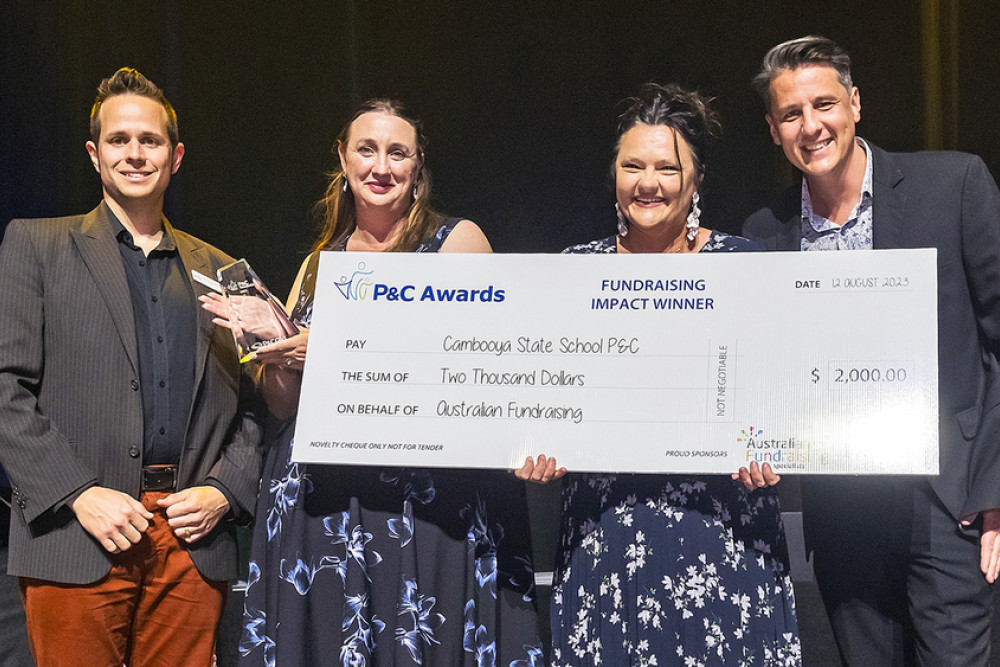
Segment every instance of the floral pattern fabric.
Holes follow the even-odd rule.
[[[801,234],[800,249],[804,251],[829,250],[856,250],[873,249],[873,162],[870,149],[863,139],[856,137],[856,143],[866,156],[866,166],[860,198],[844,224],[839,225],[816,213],[813,208],[807,179],[803,178],[801,188]]]
[[[524,485],[507,472],[437,469],[433,470],[296,464],[290,460],[294,423],[274,423],[257,510],[241,643],[241,666],[286,667],[337,665],[348,667],[420,665],[428,666],[542,667],[543,659],[538,633]],[[309,262],[293,316],[307,327],[310,323],[317,261]],[[417,251],[436,252],[459,219],[449,219]]]
[[[723,475],[568,474],[563,483],[563,523],[551,609],[554,666],[682,665],[688,667],[715,665],[802,665],[794,601],[778,498],[773,488],[747,492],[742,485]],[[700,252],[759,250],[748,240],[714,232]],[[569,253],[616,253],[616,236],[568,248]]]

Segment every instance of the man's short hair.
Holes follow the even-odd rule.
[[[101,81],[97,89],[97,95],[90,114],[90,127],[91,139],[96,144],[100,138],[100,109],[107,98],[114,96],[128,94],[138,95],[155,100],[163,106],[167,115],[167,133],[172,146],[176,147],[179,141],[178,121],[176,113],[160,88],[135,69],[124,66],[111,76]]]
[[[846,51],[830,39],[820,36],[810,35],[779,44],[771,48],[764,57],[759,73],[752,80],[754,88],[761,96],[768,110],[771,106],[770,93],[770,82],[784,70],[794,70],[800,67],[810,65],[819,65],[832,67],[837,73],[839,82],[850,92],[853,86],[850,68],[850,57]]]

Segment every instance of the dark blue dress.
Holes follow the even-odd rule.
[[[297,464],[290,461],[294,422],[277,425],[265,466],[256,517],[240,652],[242,666],[308,667],[312,665],[377,666],[425,665],[429,667],[468,666],[541,667],[543,660],[538,631],[528,520],[523,484],[506,471],[434,470]],[[309,326],[318,260],[308,265],[293,317]],[[450,219],[416,251],[436,253],[459,219]]]
[[[600,665],[757,665],[801,665],[801,656],[787,553],[777,494],[771,488],[749,492],[740,484],[723,475],[568,474],[563,483],[563,523],[552,601],[553,665],[593,666]],[[714,232],[700,252],[760,250],[745,239]],[[570,253],[612,253],[617,251],[616,236],[566,249]]]

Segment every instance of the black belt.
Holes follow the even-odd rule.
[[[178,466],[174,465],[155,465],[142,468],[141,490],[144,492],[160,492],[167,491],[174,492],[177,490],[178,470]]]

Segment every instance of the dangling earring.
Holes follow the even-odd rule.
[[[617,217],[617,224],[618,234],[621,238],[627,236],[628,232],[628,222],[623,213],[618,203],[616,203],[615,206]]]
[[[699,194],[696,190],[692,197],[691,210],[687,216],[686,229],[687,229],[686,236],[687,240],[692,242],[696,239],[699,232],[700,224],[699,220],[701,211],[698,205],[700,200]]]
[[[416,183],[414,183],[412,190],[412,198],[414,202],[416,202],[418,198],[418,188]]]
[[[343,175],[342,173],[342,192],[345,193],[348,191],[348,181],[345,172]]]

